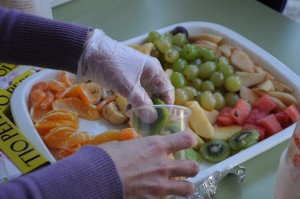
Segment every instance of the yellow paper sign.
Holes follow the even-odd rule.
[[[29,172],[40,167],[50,164],[50,162],[44,157],[42,153],[38,151],[36,147],[29,141],[15,125],[0,111],[0,148],[21,171],[24,174]]]

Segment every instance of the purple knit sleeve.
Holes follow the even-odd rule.
[[[0,62],[31,65],[66,70],[76,73],[78,61],[83,50],[85,40],[90,29],[89,27],[40,17],[26,14],[16,10],[0,9]]]
[[[106,152],[97,147],[91,146],[84,146],[76,153],[56,163],[12,180],[0,186],[0,199],[41,199],[39,198],[48,199],[95,199],[120,199],[124,198],[122,184],[121,182],[115,166],[112,160]]]

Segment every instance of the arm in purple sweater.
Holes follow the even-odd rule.
[[[94,146],[84,146],[77,153],[49,166],[46,167],[12,180],[0,186],[0,199],[41,199],[39,198],[48,199],[81,199],[85,198],[90,199],[96,198],[99,199],[123,199],[123,193],[122,184],[113,162],[106,152]]]
[[[122,184],[114,164],[110,157],[106,153],[100,149],[95,147],[85,147],[77,153],[55,164],[23,176],[0,186],[0,198],[19,198],[17,199],[28,198],[32,199],[39,198],[73,198],[123,198],[123,193]],[[41,66],[66,70],[76,73],[77,64],[82,52],[90,28],[78,25],[37,17],[22,13],[16,10],[0,9],[0,62]]]
[[[0,62],[18,64],[41,66],[66,70],[67,70],[76,74],[78,61],[82,52],[90,28],[85,26],[38,17],[31,15],[25,14],[16,10],[0,9]]]

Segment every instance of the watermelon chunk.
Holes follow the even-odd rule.
[[[277,133],[283,129],[282,127],[276,118],[274,114],[271,114],[267,116],[259,120],[258,119],[258,124],[262,126],[266,131],[266,136],[268,137],[273,135]]]
[[[263,94],[253,105],[253,107],[258,109],[268,114],[269,113],[275,108],[277,107],[277,103],[267,94]]]
[[[231,116],[238,124],[242,125],[247,118],[251,110],[251,105],[243,99],[239,99],[237,103],[235,105],[230,112]]]
[[[257,141],[261,141],[265,139],[266,138],[265,129],[259,125],[251,124],[244,124],[243,127],[243,129],[248,130],[253,130],[253,129],[258,131],[260,135],[259,140]]]
[[[275,116],[276,118],[279,122],[282,127],[285,128],[291,125],[292,124],[292,120],[289,117],[286,112],[282,111],[278,111],[280,112],[275,113]]]
[[[220,126],[229,126],[237,123],[235,121],[231,116],[230,113],[232,109],[231,107],[223,107],[220,112],[217,118],[216,124]]]
[[[300,113],[299,109],[298,108],[295,104],[291,104],[291,105],[284,110],[284,111],[292,121],[293,122],[294,122],[298,121]]]
[[[252,124],[257,125],[257,121],[267,116],[269,114],[264,113],[262,110],[255,108],[251,109],[251,110],[246,120],[245,119],[245,124]]]

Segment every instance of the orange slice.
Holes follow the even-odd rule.
[[[76,146],[78,147],[70,148],[63,148],[60,150],[59,150],[57,159],[59,159],[59,160],[71,155],[77,151],[79,149],[80,149],[81,146]]]
[[[94,97],[93,95],[85,84],[77,84],[78,87],[77,88],[78,93],[80,97],[85,104],[92,104],[94,101]]]
[[[46,91],[45,94],[45,96],[43,100],[39,105],[39,108],[44,109],[46,109],[52,106],[52,103],[54,99],[54,94],[49,91]]]
[[[76,131],[76,129],[71,127],[65,126],[60,126],[52,129],[44,136],[43,137],[44,142],[47,146],[48,147],[54,149],[60,149],[60,148],[63,144],[70,136],[71,135]]]
[[[58,81],[62,82],[63,83],[64,83],[67,88],[71,86],[74,82],[75,80],[75,76],[72,74],[66,71],[61,71],[59,74]]]
[[[64,143],[66,148],[72,148],[85,145],[85,144],[89,143],[91,138],[89,133],[85,131],[76,131],[76,132],[69,136],[65,143]]]
[[[44,135],[46,134],[52,129],[56,127],[67,126],[73,128],[78,129],[80,123],[68,120],[40,120],[42,121],[38,121],[35,125],[36,130],[37,130],[40,135]]]
[[[79,98],[86,104],[92,104],[94,100],[94,97],[88,88],[85,84],[76,84],[69,87],[69,88],[63,91],[59,92],[55,95],[56,99],[67,98],[74,97]]]
[[[32,90],[34,91],[30,92],[29,101],[29,110],[31,107],[35,107],[37,106],[45,99],[46,93],[42,90],[36,89],[38,90]]]
[[[45,91],[48,87],[48,82],[42,81],[35,83],[32,87],[30,92],[34,91],[35,90],[40,90]]]
[[[33,122],[36,123],[38,121],[48,113],[48,112],[52,110],[52,107],[50,107],[46,109],[41,109],[37,107],[31,107],[30,112],[30,116]]]
[[[53,109],[55,110],[60,109],[67,110],[73,112],[77,114],[81,117],[91,120],[95,120],[100,118],[100,116],[95,105],[90,104],[90,105],[85,104],[81,99],[72,97],[74,98],[67,98],[59,99],[55,100],[52,104]]]
[[[80,123],[79,122],[79,120],[77,114],[66,110],[53,110],[49,111],[46,115],[41,118],[41,120],[68,120],[76,122]]]
[[[115,141],[121,141],[134,139],[138,137],[134,130],[131,128],[125,128],[127,129],[119,130],[112,130],[106,131],[97,135],[93,137],[89,143],[90,144],[94,145],[98,145],[106,142]]]
[[[49,85],[47,89],[53,93],[56,93],[62,91],[66,89],[66,87],[64,83],[57,80],[52,80],[48,81],[48,83]]]

